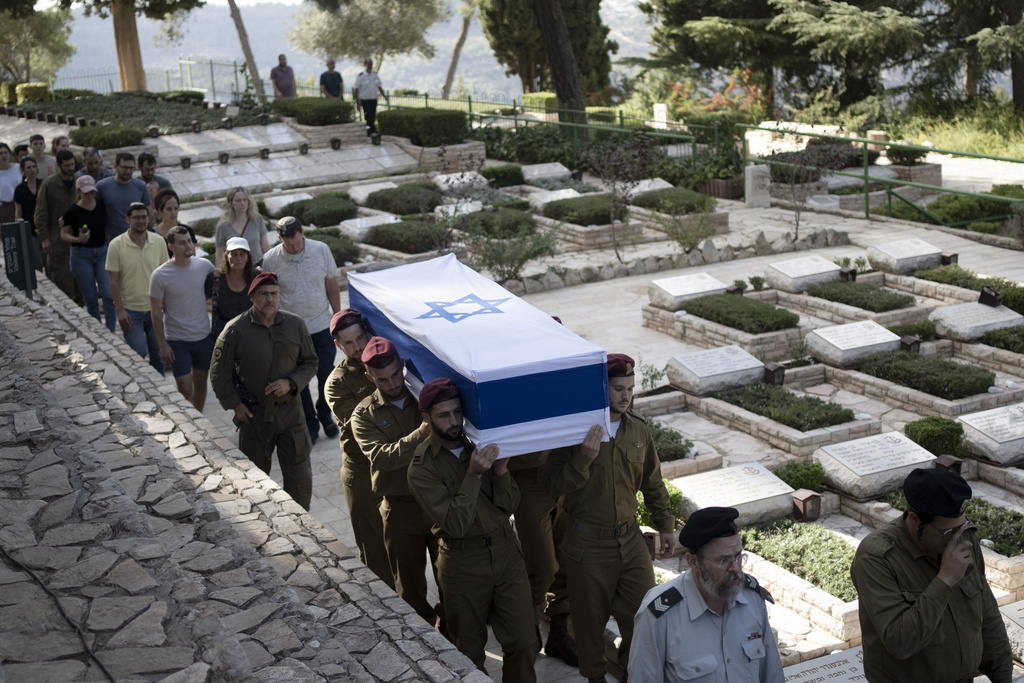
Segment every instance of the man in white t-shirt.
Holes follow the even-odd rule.
[[[367,136],[371,135],[377,132],[375,125],[375,120],[378,92],[389,103],[388,95],[383,89],[378,74],[373,72],[373,59],[367,58],[364,63],[365,71],[357,75],[354,90],[354,99],[357,106],[362,110],[367,126]]]
[[[318,359],[317,377],[319,395],[314,406],[308,385],[302,389],[301,398],[307,427],[312,441],[317,442],[321,423],[328,438],[339,436],[339,429],[333,420],[331,410],[325,398],[327,383],[334,369],[337,350],[329,330],[331,318],[340,308],[340,289],[336,279],[337,269],[331,250],[325,243],[304,238],[301,222],[296,217],[286,216],[278,220],[277,230],[282,242],[264,254],[262,271],[277,273],[280,289],[280,308],[302,318],[310,334]]]
[[[207,313],[207,298],[205,282],[215,268],[208,260],[195,257],[195,250],[190,233],[184,226],[175,226],[169,230],[166,239],[173,256],[151,274],[149,290],[152,323],[159,344],[161,359],[172,368],[178,391],[200,411],[204,408],[207,392],[207,380],[212,358],[213,342],[210,319]]]

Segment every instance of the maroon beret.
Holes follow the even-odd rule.
[[[350,308],[341,310],[334,314],[330,323],[330,333],[332,337],[339,331],[348,327],[362,322],[362,317],[360,312],[354,309]]]
[[[361,358],[362,362],[367,366],[379,369],[388,365],[397,354],[396,346],[389,340],[382,337],[374,336],[367,344],[363,351]]]
[[[425,411],[437,403],[461,397],[454,381],[449,378],[437,378],[425,384],[419,393],[418,405],[421,411]]]
[[[563,324],[562,321],[559,316],[552,315],[551,318],[556,322],[560,324]]]
[[[251,283],[248,292],[248,296],[251,297],[260,286],[267,285],[278,285],[278,276],[272,272],[265,272],[256,276]]]
[[[635,361],[627,355],[615,353],[616,354],[608,354],[607,359],[608,377],[622,377],[634,375]]]

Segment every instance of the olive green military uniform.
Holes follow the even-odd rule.
[[[652,562],[636,518],[636,492],[642,491],[653,522],[660,532],[674,532],[674,517],[670,510],[669,495],[661,477],[659,460],[644,418],[629,410],[622,415],[614,440],[602,442],[597,456],[590,461],[578,446],[554,450],[550,455],[547,466],[547,489],[552,496],[564,495],[563,508],[566,518],[565,537],[560,547],[567,573],[570,610],[574,626],[580,673],[587,678],[603,676],[606,672],[604,633],[609,616],[615,616],[622,638],[618,659],[623,666],[627,662],[633,627],[633,618],[647,591],[655,585]]]
[[[383,498],[372,490],[369,461],[359,448],[352,433],[351,418],[353,411],[360,402],[374,391],[374,385],[366,376],[364,363],[346,357],[334,370],[328,379],[325,392],[326,400],[340,427],[340,443],[343,459],[340,474],[354,536],[362,562],[393,589],[394,582],[383,538],[383,523],[379,508]]]
[[[384,529],[384,539],[396,592],[425,620],[433,626],[442,613],[440,604],[432,608],[427,599],[426,558],[428,554],[436,578],[437,541],[431,532],[431,522],[409,490],[406,473],[415,449],[423,440],[418,430],[422,417],[414,398],[407,394],[401,409],[390,403],[377,390],[359,403],[351,418],[351,426],[356,442],[369,461],[373,491],[384,498],[380,508]]]
[[[564,569],[556,553],[564,532],[564,522],[557,499],[547,492],[545,485],[546,464],[550,450],[513,457],[509,461],[509,470],[520,491],[521,499],[515,511],[515,526],[522,548],[531,590],[532,601],[536,613],[544,612],[550,617],[569,613],[567,582]],[[552,597],[548,601],[549,590]]]
[[[859,615],[863,640],[864,672],[871,683],[950,683],[973,680],[979,670],[995,683],[1011,683],[1013,669],[1012,656],[1005,628],[993,594],[985,578],[984,563],[975,528],[970,524],[960,538],[971,541],[973,564],[959,583],[951,588],[938,578],[939,559],[925,556],[907,531],[904,520],[900,518],[869,534],[859,545],[850,571],[859,597]]]
[[[247,423],[239,424],[239,449],[264,472],[269,473],[272,466],[271,457],[275,448],[283,476],[283,488],[300,505],[308,511],[311,497],[312,479],[309,457],[312,447],[298,394],[315,374],[318,360],[310,337],[302,318],[280,310],[269,328],[261,322],[254,310],[250,309],[227,324],[216,343],[210,377],[215,394],[224,410],[233,411],[243,400],[233,382],[233,371],[237,369],[238,378],[257,403],[249,408],[253,415]],[[267,384],[280,379],[288,379],[292,390],[284,396],[265,395]]]
[[[464,447],[458,456],[443,446],[434,435],[417,447],[408,472],[408,484],[414,496],[433,523],[432,531],[439,540],[438,578],[446,597],[444,608],[448,628],[457,648],[474,662],[481,671],[485,671],[485,647],[488,639],[487,626],[489,622],[503,650],[502,679],[508,681],[536,681],[534,665],[539,646],[534,630],[534,617],[529,597],[530,588],[521,550],[508,519],[519,503],[519,490],[509,474],[498,476],[490,469],[478,479],[467,474],[474,445],[463,436]]]
[[[38,186],[36,205],[33,221],[36,234],[41,241],[49,239],[51,246],[50,253],[45,257],[49,277],[67,296],[81,305],[83,301],[70,267],[70,254],[71,244],[61,239],[59,220],[63,215],[75,202],[75,184],[73,179],[70,186],[61,178],[58,172],[41,180]]]

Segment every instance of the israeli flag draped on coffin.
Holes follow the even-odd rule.
[[[600,424],[609,432],[606,352],[568,330],[549,316],[459,262],[453,254],[376,272],[348,275],[350,304],[368,320],[375,334],[392,340],[407,366],[406,380],[417,397],[424,383],[441,376],[453,379],[461,392],[466,434],[478,445],[497,443],[501,458],[582,443],[591,425]]]

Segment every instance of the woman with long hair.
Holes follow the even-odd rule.
[[[22,158],[20,162],[22,181],[15,189],[14,193],[15,213],[15,220],[25,220],[33,227],[37,193],[40,183],[38,179],[38,166],[36,161],[28,154]]]
[[[258,212],[256,205],[248,191],[240,186],[228,191],[225,202],[224,213],[215,233],[215,261],[220,264],[226,249],[228,240],[233,237],[242,237],[248,242],[253,263],[258,264],[262,261],[264,253],[270,249],[267,226]]]
[[[60,135],[55,137],[51,141],[51,156],[56,157],[58,151],[65,149],[70,149],[70,139],[68,136]]]
[[[100,314],[99,300],[102,299],[105,322],[111,333],[116,329],[117,316],[105,267],[107,252],[106,229],[106,214],[102,200],[97,194],[95,179],[87,174],[76,178],[76,202],[64,213],[59,222],[61,227],[61,240],[71,243],[70,264],[72,273],[85,301],[87,310],[97,320],[104,321]]]
[[[197,243],[195,233],[191,227],[178,221],[180,201],[176,192],[170,188],[164,188],[157,193],[154,198],[154,205],[157,220],[156,229],[159,234],[166,238],[167,232],[172,228],[178,226],[184,227],[189,233],[193,243]]]
[[[16,211],[14,201],[15,188],[20,184],[22,179],[20,166],[12,162],[12,151],[6,143],[0,143],[0,223],[10,223],[16,219]]]
[[[214,339],[218,338],[220,333],[229,321],[251,308],[252,303],[248,295],[248,289],[258,270],[253,264],[249,244],[243,237],[233,237],[228,239],[224,253],[216,271],[211,274],[211,282],[210,297],[212,301],[212,332]]]

